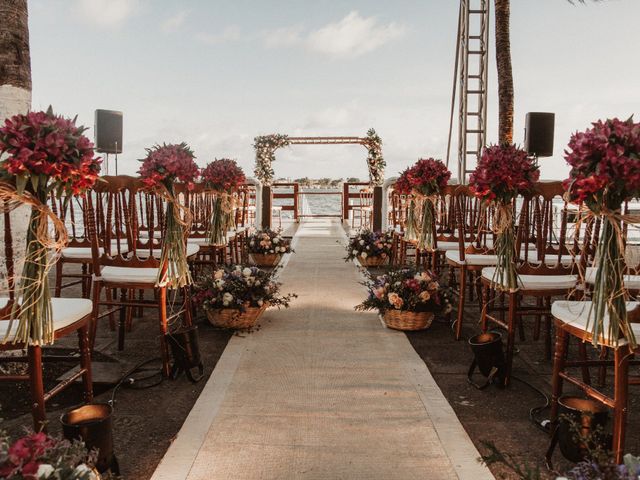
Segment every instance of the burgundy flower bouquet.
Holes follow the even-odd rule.
[[[181,288],[192,283],[186,256],[186,235],[189,228],[190,218],[188,211],[180,206],[175,196],[174,185],[178,181],[186,184],[192,188],[194,182],[200,174],[200,170],[194,160],[195,156],[192,150],[184,142],[179,144],[169,144],[157,145],[147,150],[147,157],[141,161],[142,165],[138,173],[147,187],[165,197],[167,201],[166,212],[166,229],[161,254],[161,266],[157,280],[158,284],[166,283],[169,288]],[[185,220],[181,219],[180,210],[184,211]]]
[[[13,303],[9,318],[18,320],[19,324],[13,339],[14,343],[37,344],[53,343],[54,332],[48,281],[48,272],[56,258],[48,253],[50,249],[60,250],[66,242],[66,229],[46,205],[48,197],[53,193],[71,195],[81,194],[92,187],[99,177],[100,160],[94,157],[93,144],[84,134],[85,127],[75,125],[75,121],[55,115],[50,107],[47,112],[32,112],[6,119],[0,130],[0,178],[4,185],[0,198],[3,202],[3,210],[8,211],[20,204],[30,205],[32,210],[26,237],[26,253],[16,295],[22,301]],[[58,237],[57,241],[49,238],[48,219],[53,221]],[[6,332],[13,332],[11,326]]]
[[[422,211],[422,218],[419,229],[420,233],[418,239],[418,248],[425,250],[430,252],[434,250],[434,222],[435,202],[436,198],[446,186],[451,176],[451,173],[442,161],[431,158],[421,159],[413,166],[409,170],[408,175],[408,181],[415,195],[421,203],[420,207]]]
[[[533,160],[529,158],[527,152],[513,145],[493,145],[485,148],[476,169],[469,178],[470,190],[486,204],[495,206],[495,210],[492,229],[496,235],[495,250],[498,258],[492,282],[495,288],[511,291],[518,289],[516,267],[514,209],[513,202],[517,196],[529,192],[534,188],[534,184],[539,178],[539,171]]]
[[[625,121],[615,118],[593,123],[591,128],[583,132],[577,132],[571,138],[564,156],[571,168],[570,175],[564,182],[569,200],[588,207],[590,217],[601,217],[602,225],[596,256],[599,260],[593,292],[593,324],[592,328],[594,343],[605,333],[615,342],[621,334],[633,345],[637,344],[627,318],[625,301],[629,295],[624,288],[623,279],[625,268],[625,250],[620,223],[639,223],[640,217],[620,214],[623,201],[640,197],[640,123],[634,123],[632,117]],[[607,312],[609,317],[609,332],[604,332],[604,317]]]
[[[225,245],[227,240],[226,237],[227,230],[233,226],[233,213],[234,209],[233,200],[233,193],[238,191],[246,180],[243,170],[237,165],[236,161],[228,159],[216,159],[208,164],[206,168],[202,170],[202,177],[206,187],[214,191],[215,195],[210,223],[207,236],[211,245]]]

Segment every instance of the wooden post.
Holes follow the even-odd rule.
[[[299,212],[299,184],[295,182],[293,190],[294,197],[293,201],[294,209],[294,221],[297,222],[299,221],[299,216],[298,218]]]
[[[383,190],[381,186],[375,186],[373,190],[373,231],[381,231],[382,227],[382,214],[383,194]]]
[[[271,229],[272,223],[272,187],[268,185],[264,185],[262,188],[262,229]]]
[[[344,221],[348,221],[349,219],[349,198],[350,184],[345,182],[344,184],[343,182],[343,194],[342,203],[343,211],[342,220]]]

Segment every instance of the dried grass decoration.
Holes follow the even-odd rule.
[[[16,285],[15,300],[3,310],[3,317],[11,320],[3,344],[13,335],[13,344],[38,345],[51,344],[54,340],[54,328],[48,280],[48,272],[56,260],[58,254],[67,242],[67,234],[65,226],[46,205],[49,196],[55,194],[60,197],[78,195],[91,188],[97,180],[100,169],[100,160],[94,157],[93,145],[83,133],[87,129],[75,125],[75,120],[55,115],[50,107],[46,112],[33,112],[8,118],[0,130],[0,156],[5,155],[0,164],[0,198],[3,212],[10,212],[20,205],[28,205],[32,209],[26,239],[26,253],[21,275],[7,279],[8,286]],[[55,236],[51,238],[49,230],[49,219],[53,225]],[[19,321],[14,335],[11,334],[13,321]]]
[[[147,150],[147,157],[141,160],[142,165],[139,171],[142,180],[148,188],[163,198],[166,202],[166,229],[163,236],[160,264],[157,280],[157,285],[165,285],[171,289],[177,289],[190,285],[192,281],[186,257],[186,242],[191,223],[191,214],[176,198],[174,190],[174,183],[179,181],[187,184],[188,188],[193,188],[193,182],[198,178],[200,171],[194,160],[193,152],[184,142],[180,144],[169,144],[157,145]]]
[[[519,288],[516,267],[518,256],[516,251],[515,240],[514,211],[516,198],[533,190],[534,184],[539,178],[539,171],[532,158],[528,157],[527,152],[513,145],[493,145],[485,148],[477,167],[470,177],[469,182],[470,190],[483,201],[484,207],[494,207],[494,214],[492,228],[496,237],[494,246],[497,261],[492,281],[492,287],[498,290],[513,292]]]
[[[583,221],[590,222],[599,218],[603,223],[596,251],[597,269],[592,295],[592,308],[588,315],[595,346],[603,336],[616,346],[622,336],[634,347],[637,343],[627,315],[626,304],[629,296],[624,284],[624,275],[626,271],[625,248],[625,230],[631,225],[640,223],[640,216],[622,214],[621,207],[625,201],[640,197],[640,123],[634,123],[632,117],[625,121],[614,119],[592,123],[593,128],[574,134],[571,138],[564,158],[572,168],[569,177],[564,183],[569,200],[587,207],[589,211],[576,225],[576,233]],[[606,332],[604,321],[606,315],[609,319]]]
[[[246,180],[243,170],[237,165],[236,161],[228,159],[216,159],[208,164],[202,172],[202,178],[206,188],[214,192],[212,208],[212,214],[207,231],[207,237],[210,245],[223,246],[227,244],[227,231],[235,226],[234,215],[236,207],[234,194],[239,190]]]

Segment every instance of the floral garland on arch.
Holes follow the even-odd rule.
[[[174,184],[179,181],[186,184],[190,190],[200,174],[200,170],[194,160],[195,155],[185,142],[178,144],[169,144],[157,145],[147,149],[147,158],[140,160],[142,165],[138,173],[146,186],[166,199],[166,228],[162,245],[160,263],[162,267],[158,271],[157,285],[165,284],[171,289],[181,288],[190,285],[192,281],[186,255],[186,237],[191,224],[191,216],[189,211],[179,203],[175,195]]]
[[[517,255],[515,241],[514,201],[518,195],[528,193],[534,188],[534,184],[539,178],[539,171],[538,167],[525,151],[512,144],[488,146],[484,149],[480,160],[474,172],[470,175],[469,184],[470,190],[488,206],[495,206],[495,211],[492,228],[496,236],[495,249],[497,260],[492,282],[493,286],[497,289],[512,292],[518,290],[518,283],[516,265]]]
[[[246,180],[244,172],[237,164],[235,160],[227,159],[216,159],[208,164],[202,171],[202,179],[206,188],[212,190],[215,194],[212,207],[212,213],[207,231],[207,237],[210,244],[218,246],[226,245],[227,241],[227,231],[235,225],[233,217],[234,207],[233,194],[238,191]]]
[[[386,164],[382,152],[382,140],[373,128],[372,128],[367,131],[367,136],[363,143],[368,151],[367,163],[368,167],[371,185],[376,186],[381,186],[384,182],[384,171]]]
[[[50,195],[80,195],[92,187],[98,179],[101,160],[94,156],[93,144],[84,134],[86,128],[75,124],[76,119],[68,119],[54,114],[50,106],[47,111],[16,115],[6,120],[0,130],[0,156],[4,157],[0,162],[0,196],[2,211],[7,213],[21,204],[32,207],[26,239],[26,251],[22,273],[14,279],[16,286],[15,298],[21,301],[10,301],[6,308],[10,322],[2,343],[9,341],[31,345],[51,344],[54,340],[54,325],[48,281],[48,272],[55,262],[55,255],[50,255],[51,251],[60,251],[66,243],[67,233],[64,225],[46,205]],[[56,235],[52,238],[49,221],[53,224]],[[12,328],[14,320],[18,323],[17,328]]]
[[[254,172],[257,179],[265,185],[271,185],[274,177],[274,171],[271,163],[275,160],[275,151],[280,148],[290,145],[290,141],[288,135],[278,134],[270,134],[272,135],[258,136],[254,138],[254,146],[256,153],[256,162]]]
[[[564,181],[568,199],[580,205],[585,204],[589,211],[580,221],[601,218],[602,225],[595,258],[599,258],[592,296],[592,306],[589,315],[594,345],[604,336],[616,345],[621,334],[634,347],[637,343],[627,315],[626,304],[628,293],[624,286],[624,276],[626,268],[623,222],[627,228],[632,224],[640,223],[640,216],[622,214],[621,207],[625,201],[640,197],[640,123],[635,123],[632,117],[625,121],[616,118],[593,123],[591,129],[575,133],[571,138],[565,156],[567,163],[572,167],[569,178]],[[608,330],[605,332],[605,317],[609,317]],[[575,227],[579,231],[581,221]]]

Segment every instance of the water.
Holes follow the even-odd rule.
[[[302,215],[329,215],[340,216],[342,207],[342,190],[336,189],[305,189],[301,188],[299,191],[299,213]],[[273,199],[273,205],[278,206],[293,205],[293,199]],[[275,193],[293,193],[293,189],[278,188]],[[292,218],[294,212],[282,210],[283,217]],[[331,195],[319,194],[317,193],[331,193]]]

